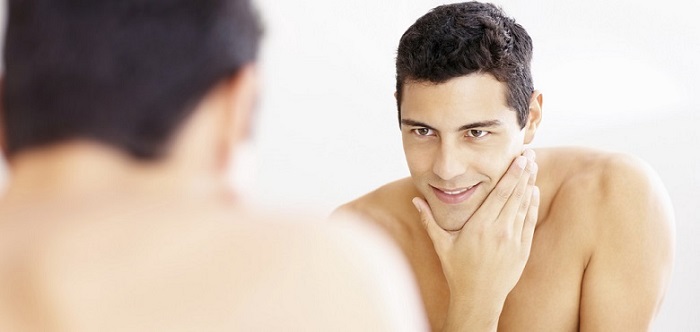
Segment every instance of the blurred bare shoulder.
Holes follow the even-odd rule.
[[[392,235],[394,239],[400,240],[407,237],[416,230],[415,226],[422,227],[418,221],[419,217],[411,201],[415,197],[420,196],[420,193],[416,190],[410,177],[392,182],[382,186],[373,191],[362,196],[337,208],[333,215],[346,214],[353,214],[359,216],[361,220],[366,220],[381,227],[386,231]]]
[[[219,330],[223,327],[233,330],[284,330],[295,326],[319,331],[345,325],[358,330],[391,330],[420,329],[422,319],[418,300],[410,300],[415,289],[406,265],[388,242],[362,226],[323,223],[318,217],[263,213],[239,207],[223,207],[216,204],[189,204],[182,201],[137,210],[103,206],[85,211],[64,214],[43,222],[47,227],[36,235],[32,245],[22,245],[17,240],[12,248],[5,241],[0,259],[0,283],[3,288],[18,290],[0,297],[0,325],[19,330],[35,329],[60,331],[115,330]],[[16,226],[15,235],[21,235],[27,244],[31,235],[32,229],[21,230]]]

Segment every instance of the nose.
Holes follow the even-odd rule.
[[[465,173],[467,168],[466,163],[460,162],[459,153],[455,148],[443,143],[433,164],[433,172],[443,180],[448,181],[453,179]]]

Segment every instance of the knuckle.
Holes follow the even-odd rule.
[[[514,198],[519,199],[523,198],[525,194],[525,190],[524,190],[521,188],[517,188],[513,191],[512,195]]]
[[[510,229],[506,228],[503,228],[496,233],[496,238],[501,241],[504,242],[508,241],[513,237],[513,233]]]
[[[504,188],[497,188],[495,192],[497,198],[504,201],[508,199],[510,196],[510,191]]]
[[[420,219],[423,224],[427,226],[429,222],[429,221],[426,215],[422,213],[420,215]]]
[[[531,204],[532,203],[526,200],[523,200],[520,204],[520,211],[528,211],[530,208]]]
[[[538,219],[537,215],[528,215],[526,220],[525,223],[525,227],[526,225],[529,232],[529,233],[533,233],[534,231],[535,226],[537,223]]]
[[[422,225],[426,231],[427,232],[430,234],[431,232],[431,228],[429,222],[426,221],[428,220],[422,219],[421,220]]]

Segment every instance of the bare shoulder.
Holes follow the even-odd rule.
[[[596,330],[635,331],[648,330],[656,312],[661,305],[673,266],[675,232],[673,208],[665,188],[655,171],[645,162],[633,156],[587,149],[568,149],[546,149],[537,155],[545,183],[555,183],[556,193],[553,197],[549,213],[551,220],[546,221],[567,223],[576,229],[576,238],[584,238],[587,245],[585,267],[581,288],[580,313],[580,330]]]
[[[418,216],[411,201],[415,197],[420,196],[420,193],[416,190],[410,177],[392,182],[382,186],[371,192],[341,206],[334,213],[334,215],[350,214],[359,216],[361,220],[366,220],[381,227],[399,241],[404,238],[408,237],[410,233],[415,225],[420,225],[416,223]]]
[[[547,222],[574,222],[579,230],[584,230],[589,240],[591,254],[605,247],[630,247],[634,243],[644,242],[646,246],[657,246],[659,255],[658,260],[660,265],[669,266],[672,256],[675,227],[673,207],[665,187],[655,171],[645,161],[630,155],[589,149],[569,148],[558,148],[538,150],[538,159],[543,186],[547,188],[549,205],[545,215],[552,216]]]
[[[75,222],[75,214],[65,218],[55,218],[50,222],[64,225],[42,232],[39,245],[23,249],[22,261],[5,255],[0,271],[0,286],[43,294],[28,303],[16,300],[28,297],[20,292],[11,297],[0,296],[0,309],[13,302],[12,308],[47,318],[43,323],[52,330],[191,330],[252,329],[283,330],[295,326],[312,330],[326,330],[342,326],[352,326],[358,330],[409,330],[404,316],[411,315],[413,324],[422,324],[418,299],[401,302],[395,295],[415,292],[408,268],[391,244],[362,225],[328,224],[315,217],[265,214],[250,210],[173,204],[137,213],[124,214],[112,209],[105,214],[81,213],[81,219],[89,222]],[[24,277],[24,282],[15,278],[19,271]],[[338,306],[351,312],[338,314]],[[299,322],[298,317],[310,318]]]
[[[296,217],[288,227],[294,229],[268,230],[259,233],[258,239],[268,243],[267,248],[256,248],[281,259],[270,265],[270,273],[264,278],[269,282],[261,286],[247,302],[265,299],[257,311],[258,318],[247,313],[241,318],[251,322],[249,329],[258,329],[265,324],[280,324],[267,326],[271,330],[288,330],[295,317],[307,317],[316,321],[301,322],[296,328],[323,331],[340,327],[358,330],[421,331],[426,325],[418,295],[418,291],[408,264],[396,246],[381,232],[371,225],[360,222],[353,216],[336,216],[336,222],[324,223],[313,217]],[[270,305],[269,299],[273,299],[280,318],[277,323],[270,322],[268,309]],[[249,268],[254,269],[261,262],[256,260]],[[251,283],[261,278],[253,275]],[[272,232],[276,233],[272,240],[268,234]],[[344,312],[340,315],[337,308],[343,308]]]
[[[660,218],[659,222],[672,222],[672,209],[668,195],[664,186],[657,174],[646,162],[632,155],[581,148],[553,148],[537,150],[538,160],[545,185],[549,186],[557,192],[553,199],[565,200],[570,203],[576,203],[580,208],[601,216],[619,213],[626,211],[643,211],[670,218]],[[566,208],[575,208],[573,205]]]

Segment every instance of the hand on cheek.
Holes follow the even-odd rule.
[[[460,231],[448,232],[438,226],[435,221],[429,205],[421,198],[414,198],[413,202],[420,214],[425,228],[432,241],[439,258],[451,292],[451,301],[448,316],[464,314],[464,308],[480,307],[492,314],[500,314],[505,298],[519,280],[529,256],[539,205],[539,190],[535,185],[537,170],[534,151],[528,149],[515,159],[484,202]]]

